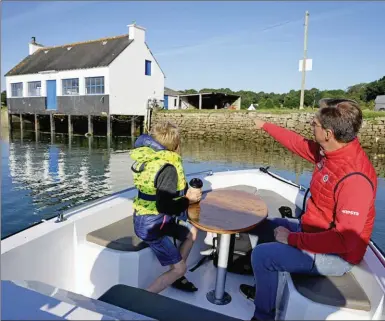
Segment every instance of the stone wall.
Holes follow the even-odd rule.
[[[313,138],[312,129],[309,123],[313,117],[312,113],[271,114],[264,113],[260,113],[253,111],[248,112],[244,111],[240,112],[221,112],[217,111],[207,112],[165,112],[154,112],[152,116],[152,124],[159,121],[168,120],[179,126],[183,137],[193,137],[202,139],[223,139],[240,140],[261,142],[262,141],[271,142],[272,138],[263,131],[259,131],[255,130],[253,121],[255,117],[274,123],[292,130],[308,138]],[[364,120],[359,136],[362,145],[366,148],[377,150],[385,150],[385,117],[379,117],[374,119],[368,119]]]

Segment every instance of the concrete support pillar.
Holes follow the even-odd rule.
[[[111,144],[111,136],[108,135],[107,138],[107,152],[109,153],[110,152]]]
[[[93,127],[92,116],[90,115],[88,115],[88,133],[91,135],[93,135]]]
[[[135,135],[135,129],[136,131],[135,124],[135,118],[133,115],[131,118],[131,137],[134,137]]]
[[[68,115],[68,135],[72,135],[73,131],[73,126],[72,122],[71,115]]]
[[[89,153],[91,156],[92,151],[93,137],[91,136],[88,137],[88,143]]]
[[[50,117],[50,126],[51,136],[55,131],[55,121],[54,116],[51,112]]]
[[[109,115],[107,115],[107,137],[110,137],[112,133],[111,122],[111,116]]]
[[[181,109],[180,104],[180,98],[178,95],[176,99],[177,99],[177,108],[175,109]]]
[[[38,115],[36,114],[34,115],[35,119],[35,131],[36,133],[39,132],[39,128],[40,130]]]
[[[38,115],[36,114],[34,115],[35,119],[35,139],[36,143],[38,142],[39,134],[39,128],[40,130]]]
[[[13,127],[12,129],[12,114],[8,112],[8,125],[9,131],[12,131]]]
[[[199,109],[202,109],[202,94],[199,94]]]
[[[23,131],[23,116],[20,112],[19,116],[20,120],[20,129],[22,133]]]

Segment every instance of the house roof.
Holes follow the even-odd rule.
[[[375,101],[376,103],[380,103],[384,104],[385,102],[385,95],[380,95],[376,97]]]
[[[9,76],[38,73],[44,71],[49,71],[53,70],[57,71],[78,69],[82,69],[108,66],[121,52],[131,44],[133,40],[129,39],[127,34],[118,36],[89,41],[75,43],[52,47],[46,47],[39,49],[33,54],[28,56],[8,72],[5,76]]]
[[[164,95],[175,96],[181,95],[180,94],[180,93],[167,87],[165,87],[164,90]]]

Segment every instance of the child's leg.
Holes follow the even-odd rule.
[[[155,280],[147,289],[148,291],[156,293],[160,292],[172,284],[186,273],[186,264],[178,250],[167,236],[163,236],[155,240],[150,241],[146,241],[157,257],[162,266],[170,266],[170,270],[164,273]]]
[[[182,242],[180,246],[180,252],[183,259],[186,262],[190,252],[197,237],[198,231],[195,227],[188,222],[177,218],[175,221],[170,221],[165,228],[165,233],[170,236],[172,236],[176,238]]]

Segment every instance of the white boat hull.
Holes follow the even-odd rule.
[[[87,234],[132,215],[132,200],[136,195],[136,189],[128,189],[63,213],[66,220],[59,222],[54,218],[2,240],[1,253],[2,280],[11,280],[26,288],[31,288],[38,295],[43,294],[53,298],[57,292],[87,297],[98,305],[100,301],[96,300],[113,285],[124,284],[144,289],[160,274],[165,271],[149,248],[136,252],[125,252],[113,250],[87,241]],[[385,284],[385,272],[383,256],[372,244],[368,249],[362,264],[353,268],[352,273],[369,298],[372,306],[371,311],[360,311],[323,305],[310,301],[297,292],[289,275],[286,275],[286,282],[282,282],[282,295],[279,295],[280,316],[284,319],[298,319],[338,320],[366,319],[379,320],[385,318],[384,300]],[[207,301],[204,291],[215,282],[215,268],[212,264],[188,275],[202,292],[195,297],[170,288],[160,294],[241,319],[250,319],[253,312],[253,303],[241,296],[237,288],[240,283],[252,282],[252,276],[228,275],[226,287],[232,287],[233,297],[240,295],[227,306],[216,306]],[[299,208],[302,208],[305,191],[280,181],[257,169],[214,173],[208,177],[206,172],[198,175],[204,182],[203,191],[208,190],[243,185],[276,192]],[[83,309],[81,319],[98,319],[102,316],[119,319],[119,313],[134,313],[115,307],[110,305],[108,310],[91,308],[81,300],[66,302],[65,295],[61,295],[57,300]],[[202,258],[201,252],[210,248],[204,241],[208,234],[200,230],[198,240],[195,244],[187,262],[190,268]],[[42,290],[41,283],[34,283],[29,281],[37,281],[47,285],[53,291]],[[15,305],[15,311],[19,310],[21,305]],[[65,316],[69,319],[77,319],[78,317]],[[7,284],[8,288],[13,285]]]

